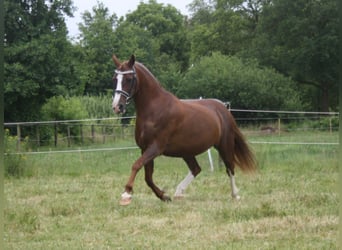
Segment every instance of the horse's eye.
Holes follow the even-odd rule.
[[[133,81],[133,79],[131,78],[127,78],[126,80],[128,84],[131,84]]]

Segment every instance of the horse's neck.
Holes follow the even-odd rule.
[[[160,103],[167,103],[170,98],[174,98],[172,94],[168,92],[162,87],[158,81],[145,67],[140,64],[139,70],[141,70],[142,74],[140,81],[140,84],[138,92],[135,98],[135,102],[136,110],[137,114],[142,114],[146,112],[150,112],[150,108],[153,106],[154,109],[162,108],[161,105],[155,105],[160,100],[164,100]]]

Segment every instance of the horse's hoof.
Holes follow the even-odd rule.
[[[129,193],[125,191],[121,196],[120,205],[122,206],[126,206],[130,204],[132,199],[132,195]]]
[[[237,201],[241,200],[241,197],[239,195],[235,195],[234,197],[233,195],[233,199]]]
[[[166,195],[163,195],[162,200],[165,202],[171,202],[172,201],[170,197]]]
[[[132,200],[132,198],[122,198],[120,201],[120,205],[122,206],[126,206],[130,204]]]
[[[176,200],[181,200],[185,198],[185,196],[183,195],[175,195],[174,198]]]

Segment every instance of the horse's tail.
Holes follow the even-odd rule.
[[[247,172],[254,172],[256,169],[256,161],[254,155],[254,154],[251,150],[245,138],[237,126],[235,122],[234,122],[233,126],[234,136],[234,163],[235,163],[240,167],[242,171]]]

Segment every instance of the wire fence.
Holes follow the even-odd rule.
[[[6,150],[7,154],[38,154],[90,152],[137,149],[134,141],[135,119],[134,115],[129,117],[118,117],[94,119],[74,120],[25,122],[5,123],[4,125],[7,135],[10,139],[7,146],[16,149]],[[316,145],[320,146],[335,145],[339,145],[338,140],[339,112],[313,112],[291,111],[249,110],[234,109],[230,109],[242,131],[246,136],[250,144],[307,145]],[[255,114],[263,113],[263,117],[256,117]],[[252,118],[248,118],[248,113],[254,113]],[[322,133],[314,133],[318,131]]]

